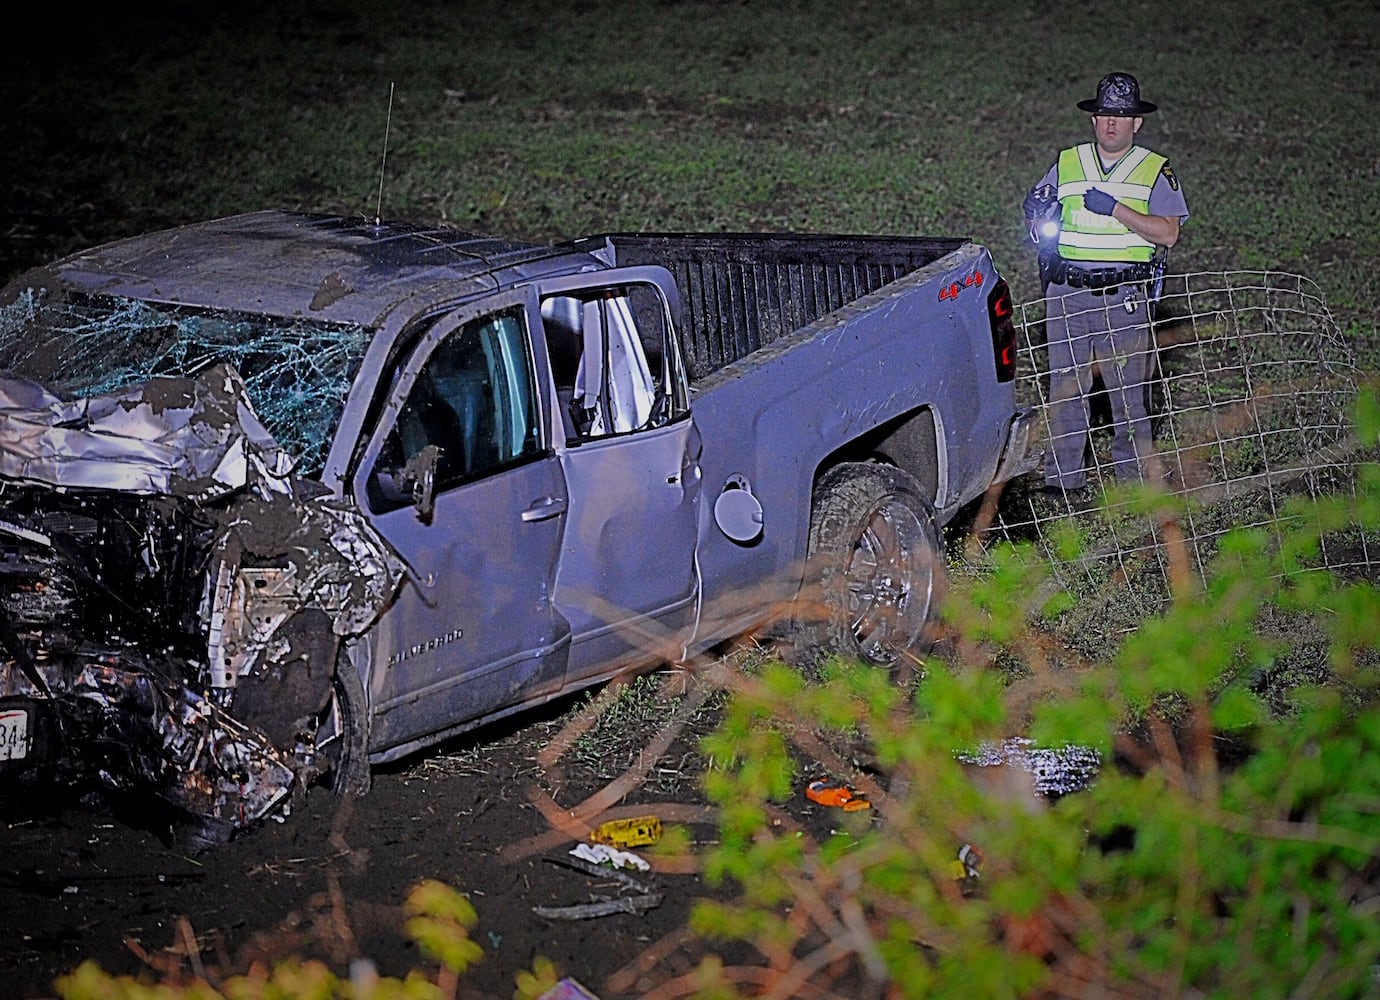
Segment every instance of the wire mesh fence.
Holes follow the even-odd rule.
[[[1016,319],[1022,334],[1019,401],[1038,409],[1042,468],[1007,486],[994,523],[999,536],[1036,543],[1049,559],[1057,582],[1086,602],[1101,631],[1132,628],[1167,601],[1173,572],[1189,571],[1203,582],[1223,535],[1237,527],[1262,529],[1279,542],[1291,528],[1290,498],[1327,496],[1354,490],[1359,463],[1375,459],[1375,441],[1363,446],[1353,435],[1352,416],[1360,378],[1354,357],[1316,285],[1305,276],[1267,271],[1197,272],[1168,279],[1156,308],[1149,371],[1143,382],[1119,387],[1092,367],[1084,454],[1086,489],[1057,490],[1043,484],[1070,471],[1052,468],[1050,339],[1044,299],[1018,306]],[[1346,575],[1373,573],[1380,559],[1380,537],[1356,527],[1327,536],[1317,565]],[[1139,393],[1148,413],[1152,445],[1138,447],[1140,480],[1125,482],[1126,462],[1114,462],[1114,443],[1125,407],[1113,392]],[[1062,335],[1058,312],[1068,312],[1071,326],[1099,326],[1098,310],[1120,310],[1127,304],[1121,295],[1066,300],[1048,325],[1056,338]],[[1065,555],[1055,526],[1074,523],[1086,539],[1079,555]],[[1056,390],[1072,373],[1066,368],[1054,372]],[[1075,305],[1096,302],[1080,316]],[[1099,364],[1123,364],[1114,354]]]

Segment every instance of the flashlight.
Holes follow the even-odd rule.
[[[1061,210],[1056,189],[1052,186],[1046,184],[1034,189],[1027,198],[1025,208],[1031,231],[1032,240],[1044,249],[1054,247],[1057,243],[1060,231]]]
[[[1031,240],[1038,246],[1038,261],[1042,289],[1047,288],[1059,262],[1058,247],[1060,232],[1061,207],[1056,187],[1048,184],[1043,184],[1027,193],[1023,207]]]

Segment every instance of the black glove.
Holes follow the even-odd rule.
[[[1095,214],[1107,216],[1111,216],[1118,202],[1113,196],[1096,188],[1091,188],[1085,192],[1083,197],[1085,209]]]

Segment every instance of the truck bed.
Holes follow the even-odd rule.
[[[658,265],[672,272],[682,293],[684,350],[690,378],[695,382],[862,296],[935,261],[970,241],[958,238],[752,234],[680,234],[672,235],[606,234],[578,242],[603,242],[615,266]]]

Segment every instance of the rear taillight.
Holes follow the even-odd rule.
[[[999,382],[1009,382],[1015,378],[1016,366],[1016,328],[1014,323],[1012,302],[1008,285],[1004,279],[998,279],[988,296],[987,308],[992,337],[997,378]]]

